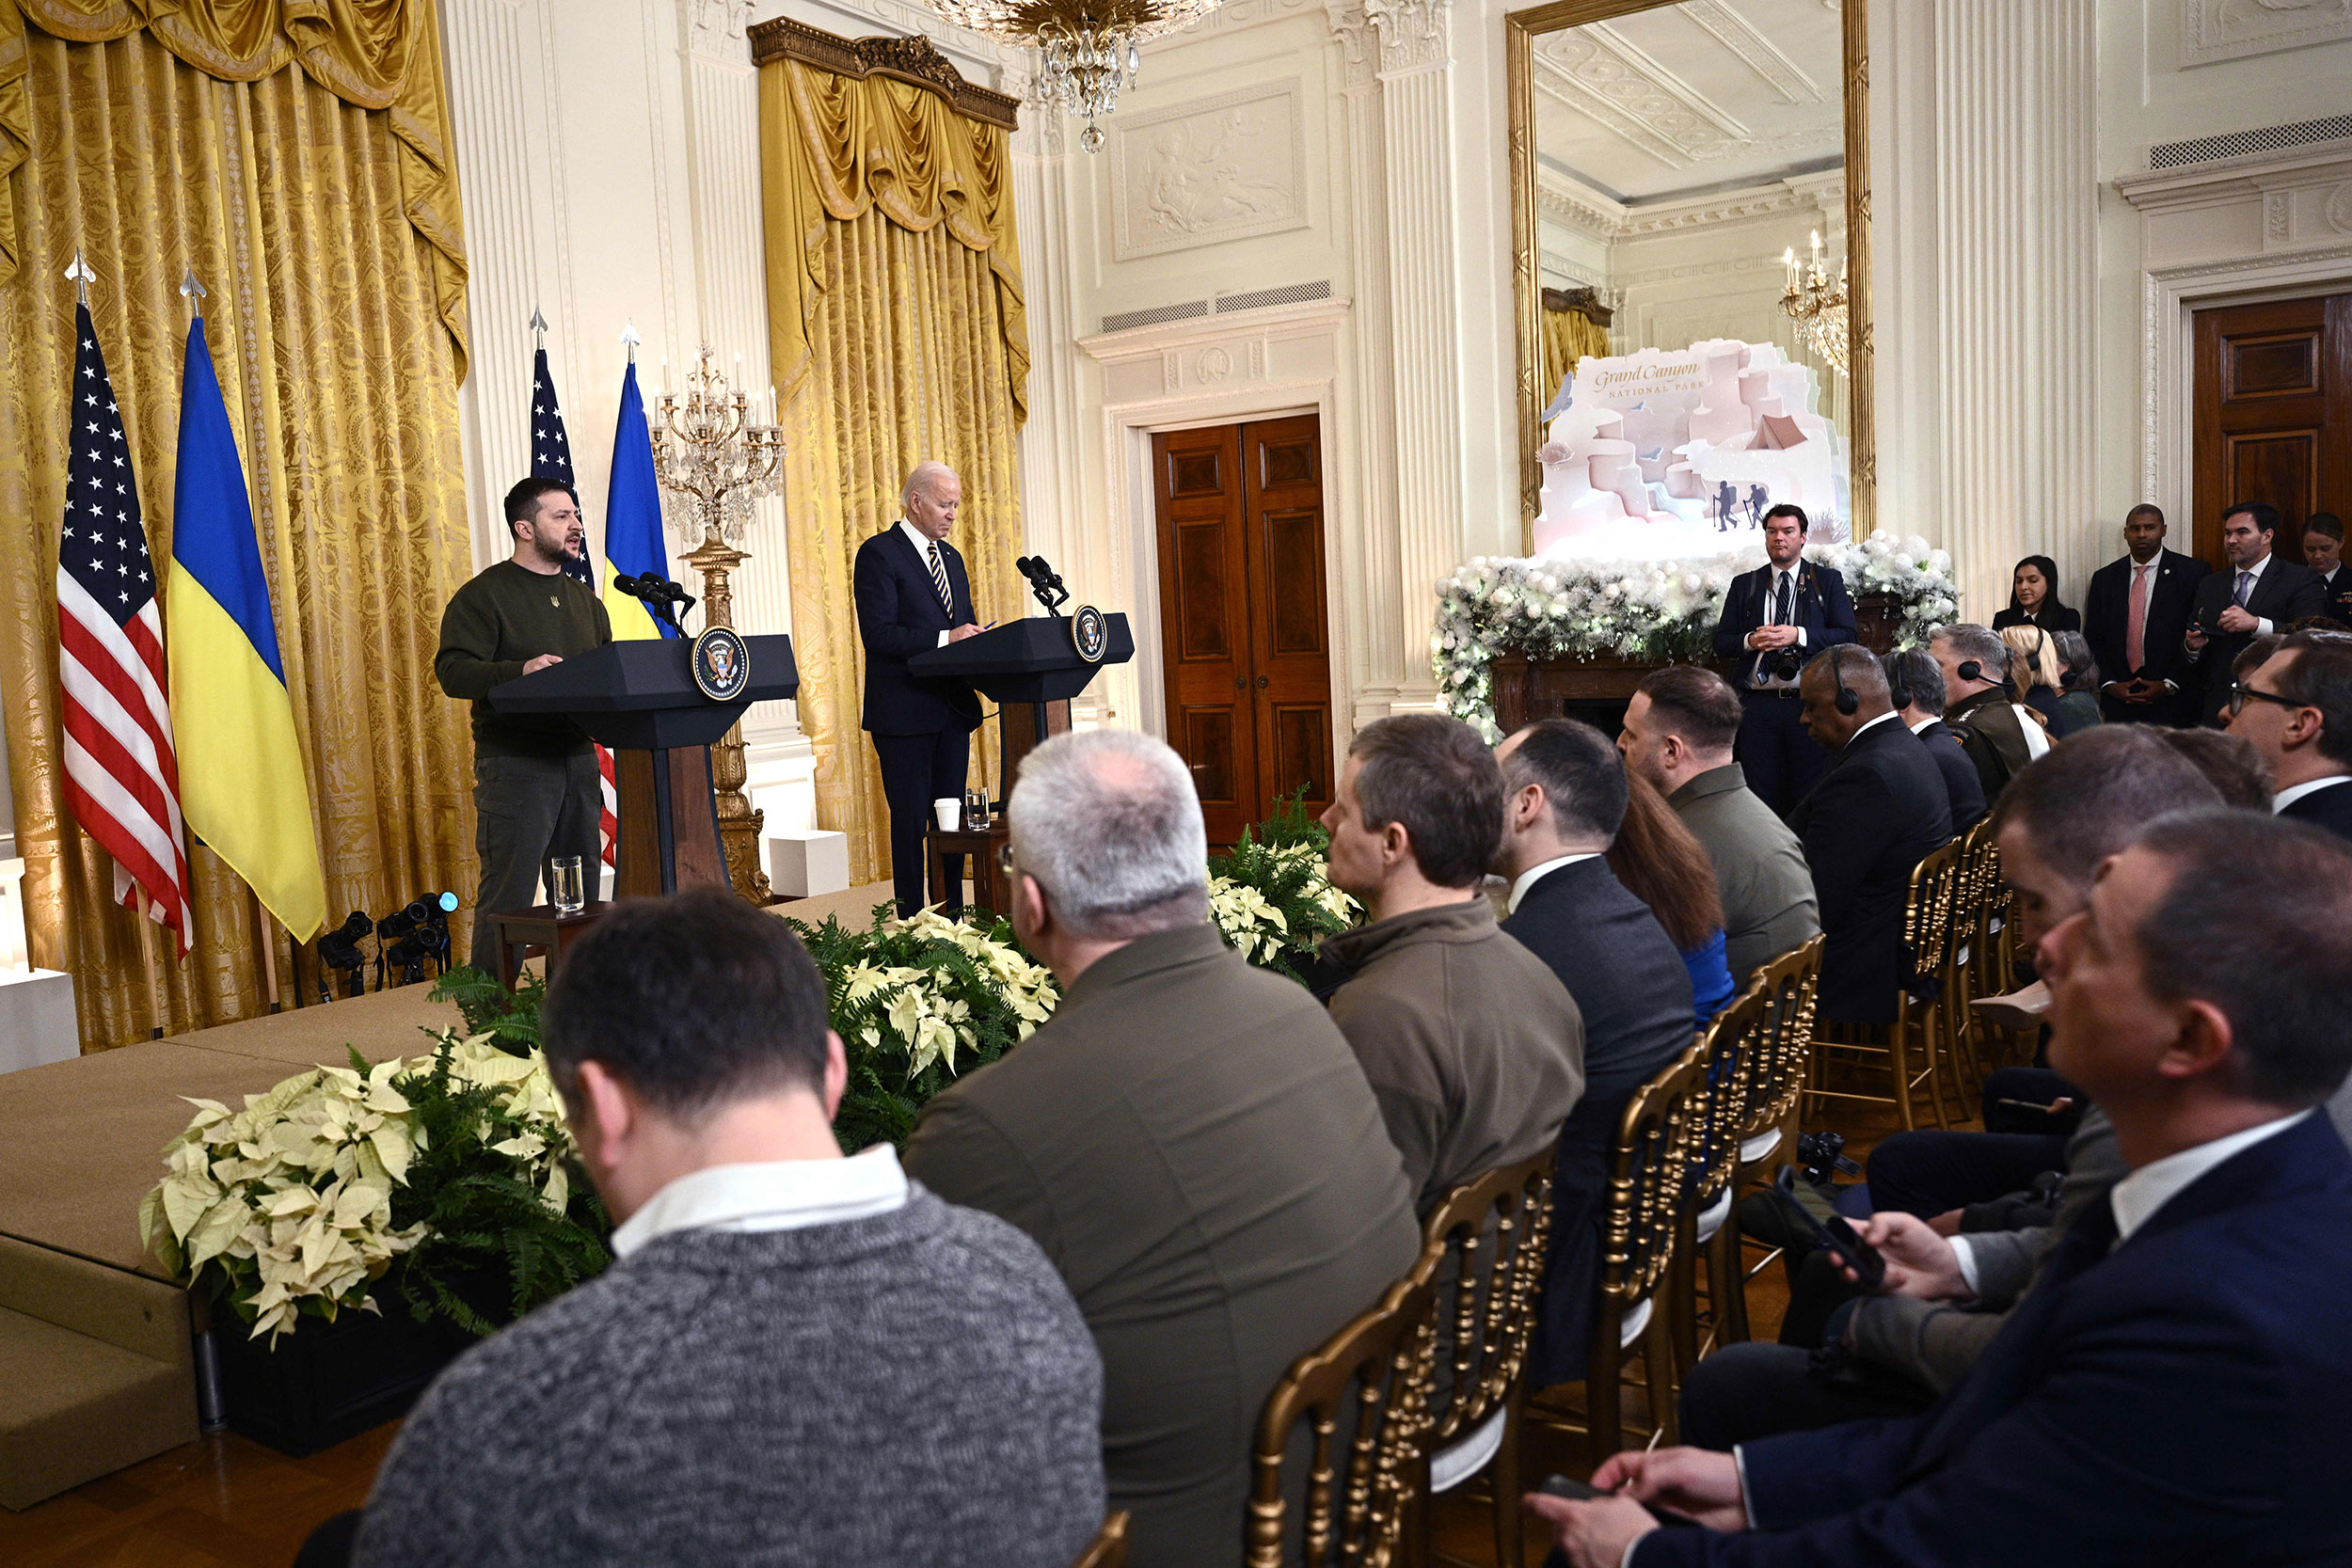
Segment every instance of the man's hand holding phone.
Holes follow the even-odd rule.
[[[1907,1213],[1883,1211],[1858,1226],[1860,1238],[1879,1254],[1886,1268],[1879,1293],[1909,1295],[1921,1300],[1963,1300],[1972,1296],[1952,1242],[1927,1222]],[[1848,1278],[1857,1277],[1848,1269]]]

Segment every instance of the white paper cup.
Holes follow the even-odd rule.
[[[953,832],[960,830],[962,808],[961,800],[954,797],[942,797],[934,800],[933,806],[938,827],[943,832]]]

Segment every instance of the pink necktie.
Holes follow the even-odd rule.
[[[2130,675],[2135,677],[2144,662],[2144,639],[2146,613],[2146,575],[2150,569],[2150,563],[2136,564],[2134,580],[2130,591],[2125,644],[2125,655]]]

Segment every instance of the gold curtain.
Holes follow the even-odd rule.
[[[215,0],[215,4],[0,0],[0,149],[10,162],[0,309],[11,352],[0,367],[0,561],[8,625],[0,639],[0,681],[35,961],[74,972],[86,1050],[142,1037],[153,1020],[133,915],[111,905],[111,865],[61,807],[54,587],[65,476],[64,406],[73,366],[73,289],[61,275],[78,246],[98,275],[91,309],[127,428],[153,557],[167,568],[186,305],[176,291],[187,266],[208,286],[207,331],[247,474],[333,909],[380,911],[432,888],[473,892],[466,716],[432,681],[439,610],[469,568],[456,398],[464,365],[462,236],[453,174],[419,150],[449,147],[433,12],[426,0]],[[195,951],[176,965],[159,930],[167,1032],[207,1026],[264,1008],[255,903],[214,856],[191,843]],[[282,935],[275,950],[281,987],[291,984]]]
[[[787,58],[761,66],[763,175],[772,356],[785,405],[787,532],[802,722],[816,749],[818,820],[849,835],[853,883],[888,876],[887,811],[873,753],[861,730],[863,657],[851,593],[851,566],[860,544],[898,518],[900,482],[916,462],[935,458],[959,471],[965,496],[954,538],[969,567],[976,608],[983,624],[1023,613],[1021,583],[1011,564],[1022,544],[1018,444],[1028,363],[1005,130],[961,117],[936,94],[898,79],[847,77]],[[974,734],[973,776],[997,791],[997,734],[993,722]]]
[[[1606,356],[1610,351],[1607,329],[1578,310],[1545,309],[1542,313],[1545,399],[1555,398],[1559,388],[1582,356]]]

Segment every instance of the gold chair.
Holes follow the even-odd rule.
[[[1814,1039],[1813,1081],[1805,1093],[1816,1103],[1832,1098],[1893,1104],[1905,1132],[1916,1128],[1915,1101],[1923,1085],[1936,1126],[1946,1126],[1938,1048],[1939,993],[1963,840],[1954,839],[1924,857],[1912,871],[1900,933],[1907,958],[1905,983],[1898,990],[1898,1014],[1882,1046],[1850,1025]],[[1826,1087],[1832,1075],[1883,1065],[1889,1073],[1889,1092],[1882,1094]]]
[[[1073,1563],[1073,1568],[1124,1568],[1130,1514],[1125,1511],[1114,1511],[1104,1521],[1093,1542]]]
[[[1497,1562],[1520,1561],[1521,1514],[1518,1457],[1527,1360],[1549,1250],[1555,1148],[1548,1147],[1539,1154],[1455,1188],[1424,1223],[1425,1243],[1445,1253],[1437,1272],[1430,1309],[1433,1323],[1439,1326],[1437,1358],[1450,1375],[1440,1390],[1433,1390],[1429,1437],[1423,1450],[1420,1493],[1429,1498],[1490,1470]],[[1420,1509],[1420,1560],[1430,1560],[1428,1508]]]
[[[1533,1397],[1529,1405],[1547,1427],[1586,1433],[1594,1465],[1620,1449],[1626,1425],[1622,1403],[1625,1354],[1640,1343],[1653,1436],[1671,1443],[1677,1433],[1672,1308],[1664,1297],[1693,1144],[1698,1136],[1706,1063],[1696,1042],[1632,1097],[1621,1118],[1611,1182],[1606,1192],[1598,1281],[1599,1297],[1588,1350],[1581,1421],[1549,1390]]]
[[[1253,1440],[1251,1487],[1245,1527],[1246,1568],[1388,1568],[1409,1561],[1408,1516],[1426,1502],[1418,1490],[1429,1428],[1427,1401],[1434,1337],[1431,1311],[1436,1275],[1446,1250],[1427,1245],[1411,1272],[1319,1349],[1295,1361],[1267,1399]],[[1308,1429],[1303,1473],[1290,1459],[1301,1423]]]
[[[1734,1202],[1748,1185],[1795,1160],[1799,1110],[1812,1072],[1816,999],[1824,938],[1819,935],[1761,969],[1751,990],[1761,997],[1760,1042],[1750,1050],[1751,1064],[1739,1110],[1736,1165],[1729,1193]],[[1742,1242],[1734,1213],[1714,1233],[1708,1256],[1710,1276],[1721,1268],[1728,1289],[1717,1305],[1721,1315],[1713,1332],[1717,1343],[1743,1342],[1748,1337],[1744,1280],[1771,1263],[1778,1249],[1770,1249],[1754,1267],[1743,1267]]]
[[[1696,1049],[1705,1065],[1680,1213],[1670,1295],[1677,1374],[1683,1373],[1721,1338],[1726,1323],[1735,1320],[1731,1300],[1742,1288],[1734,1211],[1741,1133],[1764,1054],[1777,1049],[1769,1026],[1769,998],[1763,971],[1700,1035]],[[1705,1342],[1699,1338],[1697,1260],[1706,1258],[1708,1326]]]

